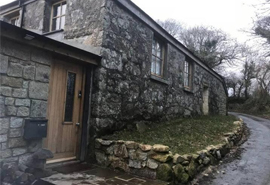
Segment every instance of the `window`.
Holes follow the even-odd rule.
[[[152,55],[151,70],[151,74],[157,76],[162,77],[163,75],[164,58],[164,47],[161,42],[154,38],[152,48]]]
[[[60,30],[60,29],[64,29],[65,23],[66,6],[66,1],[63,1],[56,3],[52,5],[52,9],[51,26],[51,31]]]
[[[17,9],[17,10],[10,12],[4,15],[3,14],[3,19],[4,21],[16,26],[20,26],[20,10]]]
[[[11,18],[10,21],[11,24],[16,26],[20,26],[19,21],[19,16],[13,18]]]
[[[191,80],[192,82],[192,67],[190,62],[186,61],[184,63],[184,87],[190,90],[192,85]]]

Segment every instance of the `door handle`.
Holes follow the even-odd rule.
[[[76,126],[79,127],[80,125],[80,123],[76,123]]]

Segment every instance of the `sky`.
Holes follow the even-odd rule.
[[[155,20],[159,19],[164,20],[170,18],[176,19],[181,22],[185,25],[189,27],[199,25],[212,26],[216,28],[220,29],[231,35],[231,37],[235,38],[242,42],[244,42],[250,39],[248,32],[252,26],[253,21],[256,20],[256,12],[258,12],[259,5],[265,0],[165,0],[131,0]],[[9,3],[15,0],[0,0],[0,6]]]
[[[253,21],[257,19],[256,14],[263,0],[184,0],[141,0],[131,0],[136,4],[155,20],[159,19],[164,20],[170,18],[176,19],[181,22],[185,25],[189,27],[200,25],[211,26],[222,30],[229,34],[232,37],[238,39],[238,41],[243,42],[251,39],[249,32],[252,26]]]

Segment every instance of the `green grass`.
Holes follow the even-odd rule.
[[[153,145],[156,144],[161,144],[165,145],[170,146],[172,152],[175,153],[184,154],[193,153],[197,151],[205,149],[208,145],[216,145],[222,143],[224,137],[223,134],[232,131],[236,126],[232,123],[238,119],[232,116],[204,116],[204,117],[180,119],[164,123],[161,123],[153,125],[147,130],[143,133],[139,133],[138,131],[131,131],[125,130],[117,132],[112,135],[106,137],[106,139],[114,140],[118,140],[135,141],[140,143]]]

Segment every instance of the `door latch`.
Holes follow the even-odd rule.
[[[75,125],[79,127],[80,125],[80,123],[75,123],[77,124]]]

